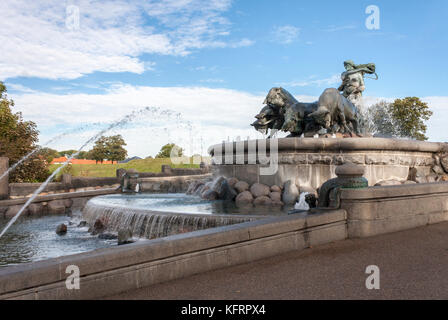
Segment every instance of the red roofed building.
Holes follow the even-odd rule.
[[[97,164],[96,160],[80,159],[72,159],[71,161],[70,159],[70,164]],[[68,158],[64,157],[57,157],[59,158],[54,158],[51,162],[51,164],[62,164],[66,162]],[[105,160],[101,163],[104,164],[112,164],[113,162],[109,160]],[[100,164],[100,162],[97,163]]]

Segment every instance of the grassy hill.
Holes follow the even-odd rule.
[[[193,164],[174,165],[169,158],[156,158],[154,159],[147,159],[133,160],[127,163],[119,164],[94,164],[90,165],[80,164],[75,164],[69,165],[60,172],[62,173],[69,173],[73,176],[94,177],[115,177],[117,168],[134,169],[140,172],[161,172],[161,165],[169,165],[174,168],[199,168],[199,165]],[[58,164],[50,165],[50,171],[52,172],[62,165]]]

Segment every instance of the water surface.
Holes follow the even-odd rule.
[[[185,230],[190,231],[211,226],[217,226],[221,224],[228,224],[251,220],[257,216],[274,216],[286,214],[292,207],[288,206],[256,207],[251,206],[237,207],[233,201],[224,201],[220,200],[212,201],[204,200],[197,196],[172,194],[105,195],[93,198],[89,201],[100,206],[105,205],[118,208],[137,209],[147,209],[161,212],[180,213],[179,218],[163,215],[157,218],[147,218],[138,212],[133,214],[140,218],[132,219],[126,218],[130,213],[126,210],[121,214],[117,214],[125,224],[131,221],[135,224],[134,228],[135,236],[152,238],[154,237],[136,232],[140,227],[137,222],[145,225],[154,224],[151,228],[145,227],[148,232],[160,229],[164,231],[156,236],[167,236],[172,227],[168,224],[179,224],[182,220],[182,229],[185,224]],[[82,218],[81,212],[77,211],[71,217],[64,215],[43,216],[38,218],[20,217],[0,239],[0,267],[4,266],[36,261],[90,251],[95,249],[108,247],[117,245],[117,240],[104,240],[90,234],[87,227],[77,227]],[[66,235],[60,236],[55,233],[56,227],[63,222],[69,227]],[[229,218],[210,219],[206,216],[224,215]],[[4,228],[8,220],[0,218],[0,229]],[[245,220],[236,217],[241,215],[250,216]],[[194,225],[193,229],[187,229],[188,224]],[[188,214],[196,215],[195,217],[188,218]],[[204,217],[199,219],[197,215]]]
[[[36,261],[89,251],[95,249],[108,247],[116,244],[116,240],[103,240],[89,234],[86,227],[77,227],[80,217],[72,217],[55,215],[36,218],[24,217],[15,222],[0,240],[0,267],[4,266]],[[55,231],[57,226],[62,223],[68,224],[68,231],[66,235],[61,236],[57,235]],[[9,220],[4,219],[0,219],[0,228],[4,227]],[[72,221],[73,225],[69,225],[69,221]]]

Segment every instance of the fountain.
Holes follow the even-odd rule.
[[[267,95],[263,107],[252,124],[255,129],[267,133],[271,130],[268,139],[237,141],[212,145],[208,151],[211,157],[210,175],[208,166],[201,164],[202,174],[189,177],[168,177],[161,181],[134,170],[122,171],[116,174],[121,178],[121,194],[97,196],[87,202],[82,213],[92,235],[104,233],[130,233],[134,238],[152,239],[183,233],[298,213],[308,215],[326,207],[339,208],[341,190],[345,188],[365,188],[379,184],[403,184],[438,181],[448,172],[447,144],[440,143],[371,137],[365,130],[363,117],[360,111],[364,86],[363,75],[376,73],[374,64],[357,65],[350,61],[345,63],[347,71],[342,74],[342,84],[338,89],[330,88],[325,90],[316,102],[304,103],[298,101],[284,88],[272,88]],[[58,171],[55,172],[27,201],[20,211],[4,226],[1,237]],[[91,142],[106,131],[130,121],[137,115],[134,113],[111,125],[87,141]],[[274,138],[277,130],[291,133],[287,138]]]
[[[35,200],[60,171],[86,146],[108,132],[124,126],[148,113],[166,116],[175,120],[180,121],[180,114],[168,109],[162,110],[157,107],[146,107],[132,112],[116,121],[106,125],[94,135],[87,140],[71,157],[51,174],[23,203],[15,206],[19,210],[8,220],[0,220],[0,241],[3,249],[0,255],[0,266],[34,261],[74,253],[78,253],[112,245],[113,241],[106,237],[98,237],[88,233],[88,227],[83,226],[85,222],[81,217],[81,211],[70,212],[64,215],[36,218],[31,218],[23,213],[28,213],[30,207],[36,208]],[[40,151],[41,147],[37,147],[9,168],[7,158],[0,158],[0,197],[8,197],[8,175],[30,157]],[[52,138],[43,145],[46,146],[68,135],[98,126],[101,123],[93,123],[83,125],[58,135]],[[55,229],[61,225],[68,226],[68,235],[60,233],[55,233]],[[59,204],[60,214],[66,211],[67,205]],[[67,201],[72,205],[73,201],[69,197]],[[13,225],[20,218],[20,224]],[[137,183],[135,191],[140,191]]]
[[[107,227],[107,231],[118,232],[123,229],[129,229],[134,237],[151,239],[188,232],[260,219],[260,215],[226,214],[225,202],[211,204],[207,201],[202,201],[198,198],[181,194],[158,194],[156,195],[128,195],[124,196],[114,195],[93,198],[84,206],[83,215],[89,225],[94,225],[97,220]]]
[[[122,181],[123,191],[139,195],[107,196],[90,199],[84,210],[84,216],[93,225],[98,219],[110,230],[117,232],[120,228],[131,228],[136,237],[153,238],[257,219],[268,216],[313,210],[319,195],[319,206],[327,206],[331,203],[338,203],[335,199],[324,201],[328,195],[337,197],[340,188],[363,188],[385,182],[413,183],[420,178],[437,180],[441,177],[433,174],[439,155],[447,150],[446,144],[398,139],[374,138],[365,130],[363,115],[361,111],[365,74],[376,74],[374,63],[358,65],[349,60],[344,63],[346,70],[341,76],[343,84],[337,89],[333,88],[325,89],[317,101],[310,103],[299,102],[284,88],[272,88],[267,95],[263,107],[252,125],[258,131],[271,132],[267,139],[227,142],[211,146],[208,151],[212,159],[212,177],[190,183],[186,194],[161,194],[157,196],[145,194],[145,192],[161,192],[146,178],[141,177],[135,172],[129,172]],[[287,138],[273,138],[277,130],[290,132]],[[358,165],[361,169],[354,169],[344,164]],[[351,169],[357,174],[350,179]],[[325,186],[319,194],[318,189]]]
[[[359,108],[364,88],[363,74],[375,74],[374,64],[359,65],[347,60],[339,89],[326,89],[315,103],[301,103],[283,88],[271,88],[263,107],[252,126],[267,133],[271,130],[268,139],[229,142],[213,145],[208,150],[212,159],[210,167],[202,165],[194,175],[156,177],[133,170],[116,172],[121,179],[121,188],[111,190],[117,193],[93,197],[84,206],[78,225],[68,225],[67,233],[59,238],[53,229],[67,218],[60,216],[46,220],[35,219],[34,224],[16,224],[1,240],[11,247],[5,252],[9,260],[0,264],[15,264],[77,253],[66,257],[0,269],[0,298],[15,299],[35,299],[68,298],[89,299],[116,294],[199,273],[249,262],[345,239],[371,236],[408,229],[448,220],[448,182],[448,158],[448,144],[440,143],[370,137],[363,125],[363,118]],[[81,272],[81,290],[66,290],[67,267],[77,266]],[[291,133],[287,138],[275,138],[276,129]],[[6,225],[3,235],[32,200]],[[138,243],[114,248],[105,248],[138,240],[144,239]],[[13,245],[25,242],[24,249],[19,250]],[[30,233],[39,229],[37,236]],[[51,245],[55,250],[47,252]]]
[[[27,207],[31,204],[38,194],[42,192],[48,184],[48,183],[52,181],[61,170],[69,164],[71,160],[77,156],[87,145],[95,141],[104,134],[115,128],[120,127],[133,120],[138,116],[142,114],[151,110],[151,107],[146,107],[140,110],[136,111],[129,114],[117,121],[113,122],[90,138],[73,154],[59,167],[37,188],[32,195],[21,208],[18,212],[7,224],[0,233],[0,238],[4,235],[11,226],[21,215]],[[28,153],[24,158],[22,158],[19,162],[26,158],[30,156]]]

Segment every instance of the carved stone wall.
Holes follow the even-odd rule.
[[[292,180],[300,187],[318,188],[327,180],[335,177],[334,171],[336,167],[345,163],[352,163],[365,166],[365,176],[369,182],[370,187],[381,181],[392,180],[403,182],[409,179],[411,169],[415,172],[413,180],[421,179],[415,182],[434,182],[443,177],[443,173],[437,173],[437,155],[448,151],[448,144],[396,139],[374,138],[282,138],[275,141],[247,141],[223,144],[212,146],[209,150],[212,157],[212,172],[216,175],[221,175],[227,177],[234,177],[252,183],[258,182],[270,185],[277,185],[282,186],[287,180]],[[263,175],[261,169],[278,166],[273,174]]]

